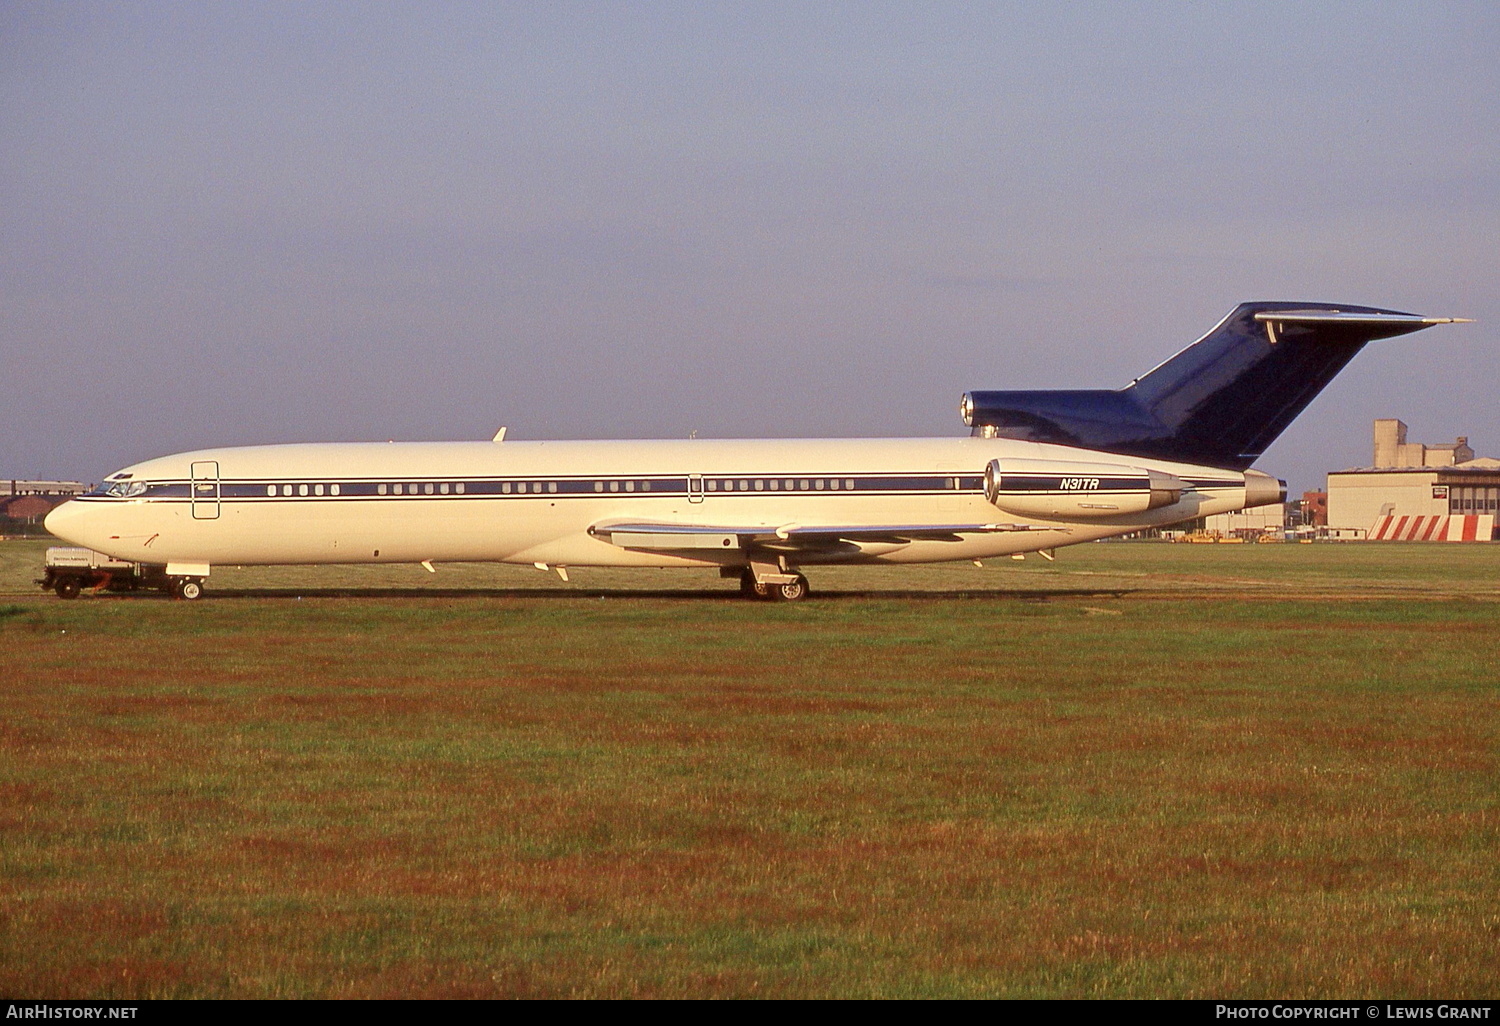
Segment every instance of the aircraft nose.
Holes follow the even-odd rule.
[[[81,532],[87,511],[84,503],[70,500],[52,509],[44,519],[44,527],[50,533],[61,539],[80,545],[88,545]]]

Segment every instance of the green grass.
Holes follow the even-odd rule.
[[[993,566],[810,570],[815,598],[797,606],[742,602],[711,573],[576,571],[572,586],[532,570],[484,567],[215,570],[202,602],[102,595],[64,603],[33,588],[41,545],[0,543],[0,650],[7,654],[0,742],[0,991],[45,996],[1493,996],[1500,925],[1500,808],[1493,645],[1500,614],[1500,546],[1416,545],[1236,546],[1092,545]]]

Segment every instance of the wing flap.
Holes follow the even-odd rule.
[[[698,533],[665,532],[653,529],[639,529],[644,525],[633,525],[631,530],[612,530],[608,532],[610,540],[614,545],[624,548],[659,549],[723,549],[740,547],[737,534],[718,531]]]

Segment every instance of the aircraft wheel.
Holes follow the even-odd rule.
[[[775,587],[774,594],[777,599],[790,602],[803,600],[810,591],[806,577],[799,574],[794,582],[780,585]]]
[[[60,599],[74,599],[78,597],[81,591],[81,586],[76,577],[66,577],[58,579],[53,588]]]
[[[188,579],[178,583],[174,589],[174,593],[178,598],[191,601],[200,598],[202,593],[202,586],[200,582]]]
[[[756,581],[752,570],[747,568],[742,573],[740,579],[740,590],[743,597],[765,600],[773,597],[774,586]]]

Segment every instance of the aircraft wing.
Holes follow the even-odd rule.
[[[596,524],[589,532],[623,548],[669,551],[758,547],[785,549],[819,548],[839,543],[866,542],[904,543],[917,540],[959,541],[963,535],[1051,530],[1056,528],[1010,523],[976,523],[901,525],[719,525],[651,523]]]

